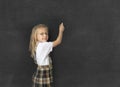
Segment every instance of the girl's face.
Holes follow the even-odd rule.
[[[40,28],[38,28],[37,31],[37,41],[40,42],[47,42],[48,38],[48,30],[46,28],[42,27]]]

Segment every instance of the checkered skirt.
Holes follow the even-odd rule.
[[[31,87],[51,87],[53,80],[52,71],[52,67],[48,66],[38,66],[36,72],[35,71],[32,77],[33,82],[33,86]]]

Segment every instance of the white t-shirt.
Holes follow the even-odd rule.
[[[49,56],[49,53],[52,51],[53,47],[53,42],[39,42],[36,48],[36,61],[38,65],[50,65],[48,64],[52,61],[51,60]]]

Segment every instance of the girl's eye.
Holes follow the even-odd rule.
[[[45,35],[48,35],[48,33],[45,33]]]
[[[40,35],[43,35],[43,33],[40,33]]]
[[[45,35],[43,34],[48,35],[48,33],[47,33],[40,33],[40,35]]]

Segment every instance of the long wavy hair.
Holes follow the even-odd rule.
[[[30,56],[33,58],[35,57],[35,53],[37,42],[38,41],[37,38],[37,29],[42,28],[46,28],[48,31],[48,27],[44,24],[39,24],[35,26],[34,26],[31,33],[29,46],[29,50],[31,54]]]

